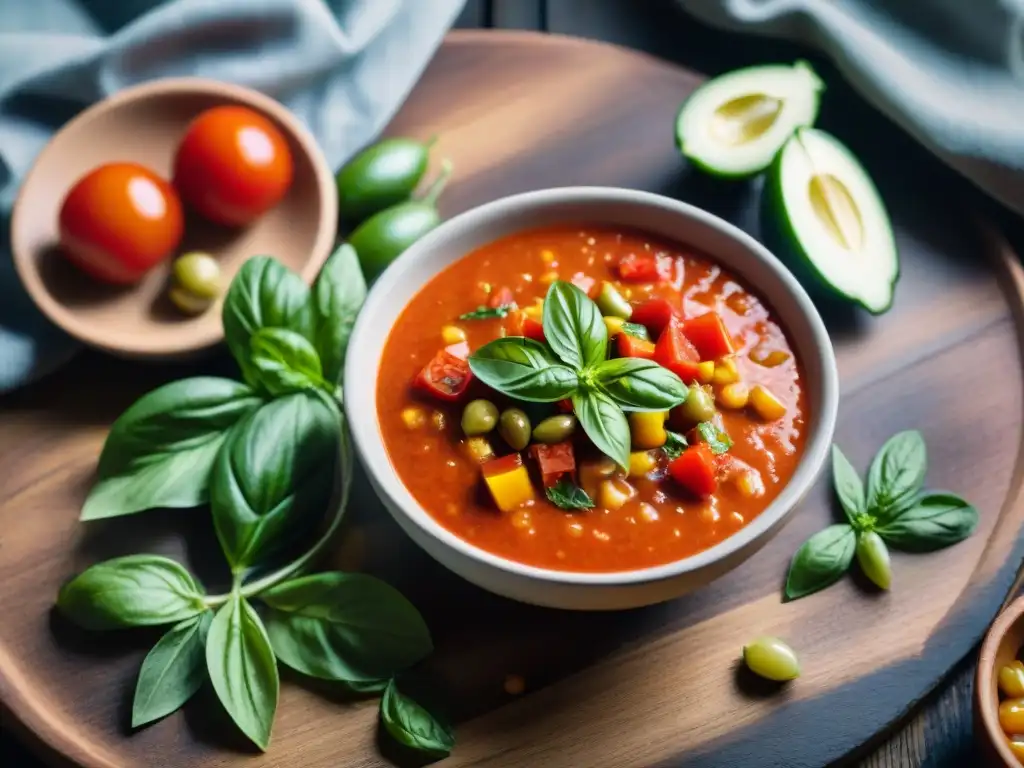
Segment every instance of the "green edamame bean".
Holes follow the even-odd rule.
[[[396,258],[410,246],[441,223],[441,218],[436,206],[436,201],[451,173],[451,164],[446,162],[441,174],[422,199],[405,202],[378,212],[358,226],[348,238],[348,243],[356,249],[365,277],[371,280],[380,274]]]
[[[751,671],[760,676],[770,680],[781,682],[797,678],[801,672],[799,662],[795,653],[787,644],[778,638],[764,636],[758,638],[743,649],[744,662]]]
[[[892,577],[890,557],[886,546],[880,535],[873,531],[865,531],[858,535],[856,550],[857,559],[865,575],[875,584],[882,589],[889,589]]]
[[[707,390],[695,384],[690,386],[686,400],[680,407],[683,414],[694,422],[710,421],[714,416],[716,411],[713,397]]]
[[[525,412],[517,408],[509,408],[502,412],[500,416],[498,429],[501,437],[512,449],[519,451],[525,449],[531,440],[531,421]]]
[[[496,406],[488,400],[482,399],[470,401],[464,408],[461,419],[461,425],[464,433],[468,436],[474,436],[486,434],[494,429],[498,420],[498,411]]]
[[[610,282],[602,282],[600,290],[596,299],[596,303],[600,310],[603,316],[619,317],[626,321],[631,317],[632,311],[632,306]]]
[[[183,311],[192,314],[197,314],[206,310],[221,293],[221,271],[217,260],[207,253],[196,251],[187,253],[176,259],[172,266],[172,284],[168,293],[170,300]]]
[[[558,414],[542,420],[533,430],[532,437],[538,442],[549,444],[561,442],[567,439],[573,434],[576,424],[576,417],[570,414]]]
[[[341,216],[348,221],[361,221],[374,214],[408,199],[422,178],[427,168],[430,148],[434,140],[424,143],[407,138],[388,138],[366,148],[356,155],[338,171],[336,178]]]

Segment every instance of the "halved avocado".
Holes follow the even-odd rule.
[[[767,168],[779,150],[797,127],[813,125],[818,112],[820,93],[825,87],[808,63],[798,60],[792,65],[771,65],[751,67],[733,71],[707,81],[691,94],[681,106],[676,123],[676,139],[680,150],[685,157],[708,173],[725,178],[740,178],[753,175]]]
[[[859,304],[874,314],[884,313],[892,304],[894,289],[899,276],[899,259],[891,223],[882,199],[864,168],[848,149],[832,135],[817,129],[803,128],[797,130],[781,149],[770,169],[765,183],[762,228],[769,234],[773,227],[781,238],[780,246],[795,255],[823,285],[834,294]]]

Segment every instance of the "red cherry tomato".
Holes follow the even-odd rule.
[[[287,142],[279,129],[269,120],[251,109],[239,106],[223,106],[206,110],[191,122],[175,156],[173,182],[185,203],[211,221],[230,226],[237,226],[249,223],[274,206],[285,196],[293,177],[293,161]]]
[[[80,179],[67,194],[59,214],[60,240],[67,258],[87,273],[105,282],[124,284],[136,283],[150,268],[171,255],[180,243],[183,230],[182,208],[178,196],[169,184],[149,169],[135,163],[111,163],[96,168]]]

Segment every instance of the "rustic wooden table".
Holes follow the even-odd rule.
[[[638,49],[710,74],[738,66],[773,60],[790,60],[798,56],[811,58],[828,83],[831,103],[849,120],[890,150],[902,174],[919,170],[929,184],[943,183],[963,197],[965,206],[982,207],[1003,226],[1019,249],[1024,240],[1024,228],[1006,213],[981,198],[968,184],[938,166],[935,160],[908,141],[893,125],[872,110],[842,82],[833,69],[821,57],[792,45],[757,39],[731,36],[703,27],[681,13],[671,0],[468,0],[458,27],[532,29],[608,41]],[[973,654],[952,671],[947,682],[916,708],[908,723],[874,745],[867,745],[852,763],[869,768],[958,768],[975,765],[978,759],[972,742],[971,703]],[[28,768],[38,767],[39,763],[4,731],[0,722],[0,764]]]

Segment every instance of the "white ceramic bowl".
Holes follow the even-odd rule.
[[[368,296],[350,340],[344,385],[345,406],[358,454],[379,497],[405,532],[434,558],[459,575],[485,589],[523,602],[569,609],[621,609],[669,600],[706,584],[743,562],[770,539],[816,479],[828,454],[836,422],[838,402],[838,377],[833,349],[822,320],[804,290],[778,259],[751,237],[718,217],[688,204],[654,194],[618,188],[572,187],[525,193],[494,201],[454,217],[408,249],[378,280]],[[377,418],[376,384],[382,348],[399,314],[419,290],[440,271],[481,246],[509,234],[545,225],[590,222],[640,229],[697,249],[744,279],[774,308],[802,364],[810,412],[804,454],[791,480],[769,507],[748,525],[710,549],[678,561],[646,569],[607,573],[581,573],[558,571],[524,565],[490,553],[460,539],[436,522],[414,499],[395,472],[384,447]]]

